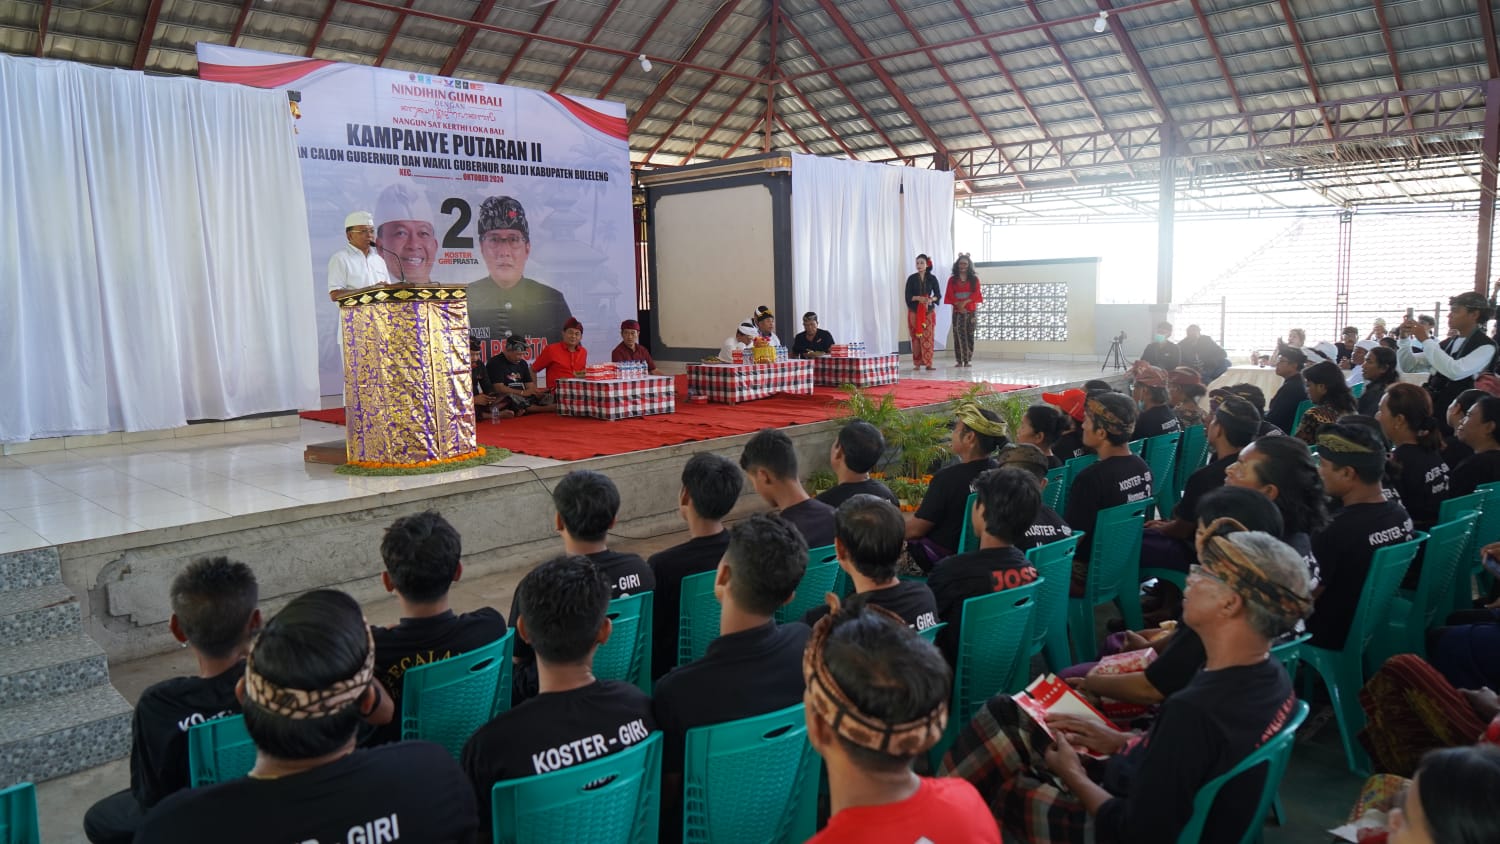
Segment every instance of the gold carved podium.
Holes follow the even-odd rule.
[[[346,457],[348,464],[372,468],[395,467],[415,468],[477,457],[469,346],[469,327],[465,286],[437,285],[392,285],[358,289],[338,298],[345,389]]]

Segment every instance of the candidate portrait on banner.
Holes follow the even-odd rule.
[[[524,275],[531,251],[530,230],[525,208],[511,196],[490,196],[480,206],[478,226],[480,249],[487,274],[469,285],[468,294],[471,335],[480,340],[504,340],[514,336],[553,343],[561,341],[563,324],[573,315],[564,296],[558,289]],[[540,344],[531,343],[533,357]]]

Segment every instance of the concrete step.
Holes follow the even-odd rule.
[[[76,635],[13,646],[0,649],[0,710],[62,695],[109,683],[108,663],[103,649],[87,636]]]
[[[23,644],[78,634],[81,629],[81,611],[76,597],[70,588],[60,583],[0,592],[0,647],[8,648]]]
[[[17,706],[0,708],[0,789],[21,781],[39,782],[100,765],[128,754],[130,746],[132,708],[112,686],[102,685]]]
[[[58,584],[62,582],[58,552],[55,547],[50,547],[14,552],[0,553],[0,592],[5,592]]]

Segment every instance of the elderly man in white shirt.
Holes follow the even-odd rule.
[[[1428,326],[1409,317],[1402,324],[1402,336],[1398,349],[1398,365],[1402,372],[1432,372],[1426,383],[1438,418],[1458,394],[1472,387],[1476,376],[1492,368],[1496,351],[1496,344],[1485,332],[1484,328],[1491,315],[1491,305],[1480,292],[1468,291],[1449,299],[1448,326],[1458,334],[1441,342],[1429,338]],[[1447,429],[1446,421],[1439,418],[1440,427]]]
[[[376,244],[373,214],[366,211],[356,211],[347,216],[345,222],[347,245],[329,258],[327,277],[330,298],[336,300],[348,291],[376,285],[391,284],[391,278],[386,263],[380,255]]]

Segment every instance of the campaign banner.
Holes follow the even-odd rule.
[[[200,78],[289,91],[299,115],[295,121],[313,253],[322,394],[343,392],[336,305],[327,298],[327,270],[330,257],[347,248],[344,220],[354,210],[373,213],[379,247],[393,282],[467,285],[472,336],[481,341],[485,359],[501,354],[507,337],[526,338],[528,359],[561,337],[563,323],[572,315],[583,322],[590,361],[609,361],[621,321],[636,317],[634,250],[627,120],[625,105],[508,86],[199,43],[197,49]],[[276,248],[276,244],[240,244],[239,248]]]

